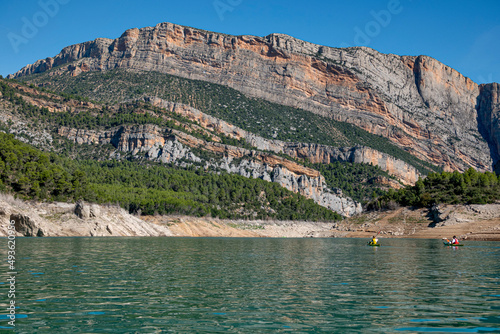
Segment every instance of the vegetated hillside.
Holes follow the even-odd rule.
[[[27,118],[32,123],[43,129],[51,129],[56,140],[52,141],[51,149],[73,158],[85,159],[102,158],[110,155],[117,148],[107,144],[98,149],[92,145],[75,145],[57,135],[57,131],[62,127],[93,130],[106,129],[126,124],[152,124],[171,129],[179,130],[206,141],[214,141],[243,148],[252,149],[244,140],[238,140],[229,137],[219,132],[215,133],[210,129],[204,129],[194,122],[187,119],[176,113],[141,102],[124,103],[116,105],[107,105],[97,104],[87,101],[82,103],[82,98],[62,93],[62,97],[44,91],[46,89],[38,89],[19,86],[12,82],[0,82],[0,87],[4,101],[8,101],[12,104],[17,106],[17,115]],[[352,198],[362,203],[369,201],[373,195],[380,194],[381,189],[388,189],[385,180],[391,176],[376,166],[371,166],[364,164],[344,162],[335,162],[334,164],[312,165],[297,159],[292,159],[286,155],[280,154],[285,158],[326,173],[325,180],[328,187],[339,189]],[[192,147],[191,151],[204,161],[221,160],[222,156],[218,156],[199,148]],[[37,107],[25,101],[31,99],[41,99],[48,107]],[[203,166],[207,163],[191,161],[190,164]],[[55,107],[63,101],[72,107],[63,106]],[[89,106],[84,108],[81,104]]]
[[[249,148],[248,144],[220,134],[216,135],[199,127],[195,127],[193,122],[175,113],[159,109],[147,104],[138,102],[117,104],[112,106],[88,102],[89,100],[77,96],[65,94],[58,95],[47,92],[43,89],[37,89],[33,86],[30,88],[0,79],[0,100],[5,103],[4,110],[10,110],[17,116],[30,123],[29,129],[47,130],[57,137],[57,130],[61,127],[92,130],[105,129],[128,124],[138,125],[151,124],[180,130],[196,137],[211,141],[215,138],[218,142]],[[76,154],[83,154],[84,149],[80,149],[63,138],[58,138],[52,144],[51,149],[61,153],[71,150]],[[28,141],[34,139],[27,136],[28,131],[23,131],[15,134],[21,137],[25,136]],[[8,123],[13,123],[10,121],[4,124],[0,123],[0,128],[9,133]],[[80,157],[92,158],[92,154],[99,156],[97,152],[87,152],[85,156],[77,156]],[[43,101],[47,106],[40,106],[39,101]]]
[[[392,206],[394,202],[404,206],[408,206],[425,207],[436,204],[484,204],[496,202],[500,200],[500,178],[494,173],[489,172],[481,173],[471,168],[463,173],[455,172],[430,173],[425,179],[421,179],[413,186],[408,186],[397,191],[392,189],[369,205],[370,209],[386,208]]]
[[[47,154],[15,139],[13,135],[0,132],[0,191],[12,192],[25,199],[72,201],[80,199],[100,203],[116,203],[133,213],[154,214],[181,214],[227,218],[288,219],[311,220],[311,221],[340,219],[340,215],[327,209],[300,195],[287,190],[277,184],[257,179],[250,179],[235,175],[208,173],[200,169],[183,170],[171,165],[167,167],[148,162],[108,161],[103,162],[89,161],[77,161],[52,154]]]
[[[152,124],[166,128],[167,133],[184,133],[205,142],[247,148],[247,143],[204,129],[194,122],[186,119],[178,114],[143,103],[138,102],[115,105],[102,105],[71,98],[67,96],[60,96],[32,87],[23,86],[11,81],[0,80],[0,129],[6,132],[15,133],[16,137],[49,151],[56,152],[60,155],[75,161],[90,160],[126,159],[136,162],[145,161],[145,154],[132,148],[120,152],[113,138],[107,145],[77,144],[77,139],[69,140],[59,135],[61,129],[76,128],[79,134],[84,128],[96,135],[103,129],[124,129],[123,124]],[[225,169],[217,167],[228,163],[224,155],[208,151],[203,147],[190,147],[191,152],[197,156],[195,160],[180,159],[175,164],[177,168],[201,168],[213,173],[225,173]],[[363,180],[373,178],[375,172],[381,177],[387,177],[386,173],[375,167],[368,168],[362,164],[351,164],[351,170]],[[354,191],[348,188],[344,188],[354,197],[366,202],[364,187],[355,187]],[[328,187],[342,189],[346,182],[332,182],[327,176],[326,180]],[[314,167],[298,159],[291,159],[295,165],[303,163],[305,171]],[[344,163],[337,163],[335,168],[344,169]],[[237,165],[239,160],[233,158],[232,163]],[[33,193],[22,193],[26,196],[34,196]],[[216,213],[220,216],[227,216],[227,213]],[[242,165],[248,170],[252,165]],[[247,151],[252,154],[256,150]],[[281,212],[287,211],[282,207]],[[254,173],[249,169],[250,175]],[[379,187],[385,187],[382,183]],[[11,186],[11,190],[17,191]],[[137,210],[134,206],[131,210]]]
[[[306,111],[269,102],[262,99],[252,98],[231,88],[202,81],[182,78],[162,73],[117,69],[104,72],[87,72],[74,77],[67,72],[55,75],[61,69],[54,69],[43,73],[19,78],[25,81],[59,92],[111,104],[118,102],[128,101],[147,96],[159,97],[165,100],[187,104],[208,114],[219,118],[265,138],[286,141],[309,143],[317,143],[337,147],[342,147],[360,145],[367,146],[406,162],[415,167],[424,175],[432,171],[440,171],[441,169],[427,162],[421,160],[393,144],[388,139],[372,134],[349,123],[341,122]]]
[[[328,164],[316,164],[312,165],[325,177],[325,180],[330,187],[342,189],[344,194],[362,203],[366,203],[375,198],[384,194],[388,189],[392,189],[390,185],[383,187],[380,183],[380,179],[384,179],[388,180],[392,177],[376,166],[365,164],[358,164],[346,162],[335,162]]]
[[[64,200],[74,200],[88,196],[88,185],[86,175],[77,166],[66,161],[65,164],[57,155],[43,153],[31,146],[14,139],[13,135],[0,132],[0,191],[10,191],[26,199],[53,200],[63,201]]]

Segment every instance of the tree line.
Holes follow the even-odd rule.
[[[470,168],[463,173],[456,171],[452,172],[432,173],[425,178],[417,181],[414,186],[408,186],[397,191],[390,189],[387,193],[373,201],[369,204],[368,209],[374,209],[389,208],[395,204],[406,206],[423,207],[427,207],[436,204],[482,204],[493,203],[500,200],[500,179],[495,173],[487,172],[477,172],[474,168]]]
[[[211,173],[199,168],[182,169],[173,165],[163,165],[147,161],[116,161],[74,160],[39,151],[31,146],[15,139],[13,135],[0,132],[0,191],[11,192],[24,199],[74,201],[81,199],[91,202],[117,204],[126,209],[131,213],[152,215],[157,214],[180,214],[226,218],[326,221],[342,219],[340,215],[317,204],[313,201],[271,182],[223,173]]]
[[[368,164],[337,161],[329,164],[316,163],[311,166],[322,173],[328,186],[332,188],[338,188],[342,190],[344,194],[361,203],[366,203],[373,199],[383,195],[385,192],[377,182],[378,177],[388,178],[392,178],[388,173],[380,169],[380,167]]]

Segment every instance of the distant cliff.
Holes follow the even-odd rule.
[[[490,145],[491,155],[495,161],[500,160],[500,85],[497,83],[490,83],[492,84],[480,85],[480,95],[478,98],[478,115],[479,129]]]
[[[88,71],[103,71],[120,68],[159,72],[226,85],[247,94],[281,104],[300,108],[338,120],[354,124],[372,133],[383,136],[417,156],[449,170],[464,170],[470,166],[482,171],[489,170],[498,159],[499,146],[494,97],[494,85],[481,87],[451,68],[427,56],[410,57],[385,54],[363,47],[340,49],[312,44],[283,34],[272,34],[265,37],[224,35],[162,22],[154,27],[127,30],[121,37],[114,40],[101,38],[91,41],[66,47],[57,56],[39,61],[20,70],[12,77],[19,77],[45,71],[64,64],[73,75]]]
[[[151,125],[142,126],[123,126],[105,131],[74,129],[63,127],[59,128],[59,134],[79,144],[95,144],[102,145],[111,144],[121,152],[130,153],[134,155],[141,154],[149,159],[165,163],[175,163],[180,161],[204,163],[206,168],[214,167],[247,177],[260,178],[270,182],[276,182],[287,189],[312,199],[319,204],[345,216],[350,216],[362,212],[362,205],[343,195],[340,190],[335,191],[329,190],[322,175],[317,171],[281,157],[266,153],[218,143],[205,141],[180,131],[164,129]],[[201,160],[190,148],[196,148],[215,153],[222,158],[220,162],[213,161],[209,162]]]
[[[260,150],[269,151],[277,153],[284,153],[293,158],[299,158],[307,160],[313,163],[322,163],[327,164],[336,161],[346,161],[356,163],[364,163],[376,165],[385,171],[394,176],[406,184],[412,184],[416,182],[421,175],[415,168],[391,156],[366,147],[347,147],[337,148],[324,145],[301,143],[285,142],[277,140],[269,140],[261,137],[214,117],[186,105],[165,101],[161,99],[152,97],[143,100],[154,105],[176,113],[196,122],[205,128],[210,129],[236,139],[243,139],[252,146]]]

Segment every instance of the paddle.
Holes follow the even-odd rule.
[[[376,234],[374,238],[376,238],[379,234],[381,232],[381,228],[377,234]],[[369,245],[372,244],[372,241],[369,241],[368,243]],[[377,244],[378,244],[378,242],[374,243]],[[373,241],[373,238],[372,239]]]
[[[451,242],[450,241],[448,238],[443,237],[442,239],[447,241],[445,242],[449,245],[454,246],[462,246],[462,244],[455,244]]]

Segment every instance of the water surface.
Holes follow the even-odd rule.
[[[500,333],[500,242],[469,242],[463,247],[446,247],[438,240],[382,239],[382,247],[370,247],[361,239],[187,238],[17,238],[16,314],[16,333],[23,333],[252,333],[290,332],[299,333],[428,333]],[[1,308],[5,310],[7,298],[7,264],[2,262],[0,280]],[[1,257],[6,258],[7,240],[2,238]],[[9,327],[3,311],[0,326]]]

